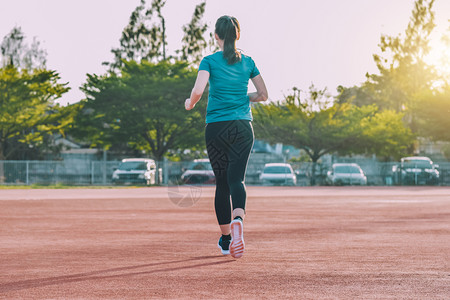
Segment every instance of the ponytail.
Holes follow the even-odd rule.
[[[240,53],[236,50],[236,42],[237,36],[240,31],[240,27],[238,22],[236,18],[227,16],[221,16],[217,21],[215,27],[215,31],[220,39],[224,40],[223,56],[227,61],[231,65],[236,63],[240,61],[241,57]]]

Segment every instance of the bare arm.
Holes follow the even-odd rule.
[[[209,71],[201,70],[198,73],[197,78],[191,93],[190,98],[186,99],[185,102],[185,106],[186,110],[190,110],[193,109],[196,104],[200,99],[208,82],[210,75]]]
[[[248,95],[250,100],[250,102],[262,102],[267,100],[268,98],[268,93],[263,79],[261,75],[258,75],[251,79],[257,91],[253,93],[249,93]]]

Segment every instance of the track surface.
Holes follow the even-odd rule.
[[[337,187],[248,187],[247,216],[244,225],[246,252],[240,260],[222,256],[216,244],[220,235],[213,210],[214,187],[186,187],[182,189],[161,187],[132,189],[62,190],[0,190],[0,299],[231,299],[450,299],[450,187],[367,187],[363,188]]]

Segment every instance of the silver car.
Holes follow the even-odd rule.
[[[148,185],[156,183],[156,164],[153,159],[137,158],[126,158],[128,159],[123,159],[118,168],[114,170],[112,176],[112,180],[113,184],[146,184]]]
[[[355,163],[336,163],[332,165],[332,170],[328,171],[327,176],[327,183],[331,185],[367,185],[367,178],[359,165]]]
[[[289,185],[293,186],[296,185],[297,181],[296,175],[292,168],[290,164],[284,163],[269,163],[265,165],[263,171],[260,175],[260,182],[264,185]]]

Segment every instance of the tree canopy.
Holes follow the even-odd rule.
[[[178,51],[181,55],[180,56],[180,60],[187,61],[196,64],[200,63],[204,49],[206,49],[208,45],[204,37],[205,32],[209,27],[201,21],[205,11],[206,1],[196,6],[195,10],[190,23],[183,26],[184,35],[182,39],[182,49]]]
[[[78,124],[74,134],[80,138],[89,138],[92,147],[101,147],[105,149],[116,148],[121,145],[147,152],[159,161],[171,150],[175,152],[180,149],[193,148],[203,144],[202,132],[204,121],[204,111],[184,112],[184,101],[190,95],[197,73],[192,67],[198,63],[204,50],[208,45],[203,36],[207,27],[201,20],[205,10],[205,1],[196,6],[191,22],[183,27],[184,34],[182,48],[169,55],[166,51],[165,19],[161,11],[167,1],[163,0],[153,0],[148,9],[144,0],[140,4],[131,15],[129,24],[123,30],[119,48],[111,50],[115,55],[114,62],[108,63],[112,69],[103,76],[88,74],[87,81],[82,88],[88,98],[81,103],[84,107],[77,119]],[[206,102],[199,105],[205,107]]]
[[[8,35],[5,36],[0,46],[2,66],[4,67],[9,66],[13,66],[19,69],[24,69],[45,68],[47,52],[40,47],[40,42],[35,38],[30,46],[26,43],[25,36],[21,28],[16,26],[11,31]]]
[[[379,46],[382,54],[374,54],[374,60],[380,74],[367,74],[367,80],[362,87],[366,93],[371,95],[374,103],[382,109],[392,109],[398,112],[404,112],[406,116],[404,120],[410,129],[416,134],[418,130],[418,126],[417,113],[414,109],[420,96],[426,92],[431,90],[434,82],[437,78],[434,67],[427,64],[424,60],[430,49],[429,47],[430,35],[435,27],[433,7],[434,0],[417,0],[414,4],[410,21],[405,31],[404,35],[392,36],[381,35]]]
[[[11,65],[0,70],[0,160],[8,159],[18,147],[17,143],[12,143],[12,141],[18,141],[26,144],[41,143],[45,134],[57,132],[63,133],[64,128],[71,124],[73,116],[73,110],[57,105],[53,102],[69,89],[64,84],[58,83],[59,76],[55,71],[43,70],[35,70],[29,71],[25,69],[20,71]]]
[[[36,149],[43,145],[45,149],[44,141],[48,142],[48,136],[56,132],[62,134],[71,123],[75,112],[75,107],[67,108],[54,104],[56,100],[69,90],[66,83],[60,83],[59,74],[55,71],[45,69],[46,57],[46,51],[41,49],[35,38],[31,46],[27,45],[24,34],[19,27],[14,27],[10,33],[4,37],[1,46],[1,60],[4,64],[0,69],[0,160],[20,157],[17,152],[27,149]]]
[[[374,58],[379,74],[367,74],[365,84],[348,88],[340,87],[337,102],[342,103],[348,102],[360,106],[374,104],[378,106],[381,112],[388,111],[394,111],[402,113],[404,122],[414,135],[430,139],[448,141],[450,138],[444,128],[448,127],[449,114],[450,110],[449,75],[440,73],[435,66],[426,63],[426,57],[430,51],[430,37],[435,27],[433,10],[434,0],[416,0],[409,23],[403,35],[393,36],[382,35],[379,46],[382,53],[374,54]],[[450,29],[442,38],[443,43],[449,45],[450,37]],[[406,151],[409,155],[416,152],[412,143],[410,148]],[[441,63],[448,68],[448,55]],[[391,113],[385,112],[386,117]]]
[[[313,173],[312,180],[314,180],[315,164],[323,155],[338,152],[343,154],[358,153],[376,153],[381,156],[397,158],[403,155],[406,148],[412,141],[412,136],[409,130],[402,123],[402,115],[393,111],[379,112],[375,105],[357,106],[346,102],[342,103],[335,102],[326,95],[326,90],[318,90],[312,85],[304,98],[300,97],[300,90],[296,89],[282,101],[275,103],[263,104],[255,106],[255,118],[254,127],[258,135],[269,142],[281,142],[304,150],[313,162]]]
[[[153,0],[149,8],[147,6],[145,0],[141,0],[141,4],[137,6],[130,16],[129,23],[123,30],[120,40],[120,47],[110,50],[114,55],[114,62],[104,62],[105,65],[109,65],[112,71],[116,70],[123,65],[123,61],[133,61],[140,62],[144,60],[156,63],[163,60],[172,59],[186,61],[196,64],[200,61],[202,55],[208,44],[205,39],[204,34],[209,27],[201,21],[205,11],[206,2],[202,2],[195,7],[191,21],[182,28],[184,35],[182,39],[182,47],[171,54],[167,52],[166,22],[162,10],[166,3],[166,0]]]
[[[88,79],[82,88],[87,96],[83,109],[77,118],[78,137],[85,137],[92,141],[92,147],[102,147],[106,149],[125,140],[133,148],[144,150],[149,153],[157,160],[162,160],[167,151],[172,149],[187,148],[203,143],[202,130],[204,126],[204,117],[201,110],[186,112],[183,105],[186,97],[190,92],[196,77],[196,71],[188,66],[187,62],[174,62],[163,61],[156,64],[146,61],[138,62],[125,62],[119,74],[110,74],[102,76],[88,75]],[[199,105],[206,105],[204,100]]]

